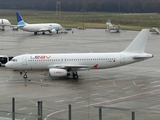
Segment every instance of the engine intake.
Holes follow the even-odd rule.
[[[53,33],[56,33],[56,30],[54,29],[50,31]]]

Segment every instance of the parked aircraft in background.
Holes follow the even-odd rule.
[[[107,23],[106,21],[107,29],[106,31],[108,31],[112,33],[116,33],[120,32],[120,23],[117,28],[116,26],[115,28],[114,24],[111,23],[109,19]]]
[[[9,26],[12,24],[6,19],[0,19],[0,26],[3,28],[0,28],[3,32],[5,30],[4,27]]]
[[[104,69],[122,66],[141,61],[148,59],[153,57],[153,54],[144,53],[147,40],[148,39],[149,29],[143,29],[131,43],[124,51],[117,53],[89,53],[69,54],[27,54],[14,57],[11,61],[7,62],[5,66],[14,70],[23,70],[25,71],[24,78],[27,78],[27,70],[49,70],[50,77],[51,76],[68,76],[72,75],[74,79],[78,79],[78,75],[77,71],[80,71],[94,69]]]
[[[157,31],[155,32],[152,33],[154,34],[160,34],[160,32],[158,28],[154,27],[153,26],[153,30]]]
[[[22,30],[30,32],[34,32],[34,34],[37,34],[38,32],[42,32],[42,34],[45,34],[45,32],[54,33],[58,33],[59,30],[63,30],[63,28],[60,24],[54,23],[46,23],[42,24],[44,23],[40,24],[29,24],[24,22],[22,18],[18,12],[16,12],[17,19],[18,27]]]

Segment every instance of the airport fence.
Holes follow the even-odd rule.
[[[156,112],[148,110],[142,111],[137,111],[135,112],[134,110],[121,108],[112,107],[91,105],[80,107],[73,107],[69,104],[65,109],[58,110],[51,108],[47,108],[43,107],[42,101],[38,101],[36,107],[32,108],[32,110],[28,109],[28,110],[24,112],[24,110],[27,108],[22,105],[20,109],[16,111],[16,107],[15,100],[16,99],[12,98],[12,106],[10,110],[6,110],[0,109],[0,120],[159,120],[160,114]],[[23,112],[19,112],[20,110],[23,111]]]

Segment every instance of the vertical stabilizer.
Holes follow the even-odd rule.
[[[144,53],[147,40],[148,39],[149,29],[142,29],[141,31],[136,37],[130,44],[123,52],[140,53]]]
[[[22,18],[20,14],[18,13],[20,12],[16,12],[17,22],[18,26],[24,26],[25,24],[25,23]]]

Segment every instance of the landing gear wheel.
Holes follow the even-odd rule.
[[[70,73],[67,73],[67,76],[70,76]]]
[[[20,72],[21,76],[23,72],[21,70]]]
[[[44,35],[45,35],[45,32],[41,33]]]
[[[73,77],[74,79],[78,79],[78,75],[77,72],[75,73],[73,73]]]
[[[74,75],[74,79],[78,79],[78,75]]]
[[[26,80],[27,76],[25,73],[23,77],[24,78],[25,78]]]
[[[2,31],[5,31],[4,27],[2,27]]]
[[[37,32],[34,32],[35,35],[37,35]]]
[[[26,80],[27,76],[27,71],[25,71],[25,75],[24,73],[23,78],[25,78]]]

